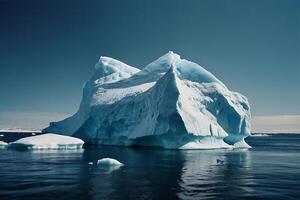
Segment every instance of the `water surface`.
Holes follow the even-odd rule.
[[[0,150],[0,199],[21,199],[35,200],[54,199],[59,200],[64,199],[299,199],[300,195],[300,135],[277,135],[268,137],[252,137],[246,140],[253,148],[249,150],[163,150],[148,148],[100,147],[74,151],[57,151],[51,150],[33,151]],[[106,169],[100,168],[96,165],[89,165],[88,162],[95,162],[102,157],[112,157],[126,164],[118,169]]]

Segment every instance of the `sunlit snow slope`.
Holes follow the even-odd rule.
[[[84,85],[82,101],[78,112],[71,117],[59,122],[53,122],[42,132],[52,132],[79,137],[88,143],[97,144],[136,146],[156,146],[166,148],[197,149],[249,147],[243,140],[250,134],[250,109],[247,98],[238,93],[229,91],[225,85],[212,74],[197,64],[180,58],[177,54],[170,52],[140,70],[108,57],[101,57],[95,68],[95,73],[89,81]]]

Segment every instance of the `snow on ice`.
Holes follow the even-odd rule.
[[[175,149],[200,149],[223,148],[250,148],[243,139],[250,135],[250,108],[247,98],[239,93],[230,91],[219,79],[199,65],[181,58],[177,53],[169,52],[140,70],[108,57],[101,57],[95,68],[95,73],[84,85],[81,104],[77,113],[70,117],[58,122],[53,122],[42,132],[51,132],[74,136],[80,138],[86,142],[92,144],[135,146],[154,146]]]

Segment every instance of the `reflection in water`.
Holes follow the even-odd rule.
[[[107,172],[108,173],[110,173],[121,168],[123,166],[121,165],[97,165],[98,168]]]
[[[27,151],[19,152],[11,150],[2,150],[0,154],[0,199],[37,200],[96,199],[209,199],[298,199],[300,188],[300,166],[300,136],[273,136],[271,137],[257,137],[248,141],[254,148],[249,150],[163,150],[146,148],[103,147],[86,149],[82,151]],[[96,164],[98,160],[105,157],[115,158],[125,165],[113,171],[99,168]],[[95,163],[93,165],[87,164],[91,162]]]
[[[26,151],[21,151],[5,150],[1,151],[0,162],[0,199],[43,199],[50,195],[54,198],[54,194],[60,194],[67,190],[71,192],[74,188],[74,183],[79,179],[79,174],[72,173],[78,169],[78,165],[73,163],[80,163],[82,156],[83,150],[66,150]]]
[[[85,193],[89,199],[101,199],[105,198],[114,199],[132,199],[136,198],[141,199],[185,199],[194,198],[199,199],[213,197],[222,197],[224,192],[233,197],[239,195],[248,188],[241,186],[249,184],[248,172],[250,165],[250,158],[248,150],[209,150],[205,151],[201,150],[178,151],[174,150],[141,149],[137,149],[110,147],[103,147],[100,149],[89,149],[84,152],[83,159],[85,163],[94,162],[105,155],[116,159],[125,164],[122,168],[112,171],[101,169],[94,165],[82,166],[81,179],[80,189],[85,188],[90,192]]]
[[[242,192],[240,188],[236,187],[247,181],[247,174],[245,171],[249,165],[249,152],[242,150],[233,150],[235,151],[227,150],[209,150],[205,151],[186,151],[181,153],[185,155],[185,162],[182,170],[180,183],[180,192],[178,192],[178,197],[184,199],[206,199],[220,197],[224,197],[224,192],[232,192],[229,196],[234,196],[235,192],[239,194]]]
[[[181,151],[163,151],[155,149],[139,149],[103,147],[101,150],[97,149],[92,149],[85,151],[84,156],[85,162],[94,161],[106,155],[108,157],[114,158],[125,164],[121,168],[110,173],[104,170],[100,170],[94,166],[85,171],[85,174],[81,173],[84,178],[88,177],[89,181],[88,182],[90,191],[89,194],[89,199],[150,199],[176,199],[176,192],[179,188],[178,181],[180,177],[182,166],[184,160],[180,152]]]

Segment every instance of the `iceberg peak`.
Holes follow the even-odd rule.
[[[109,57],[101,56],[98,63],[95,66],[96,71],[92,78],[92,82],[93,82],[99,85],[100,84],[116,82],[117,81],[128,78],[136,73],[140,71],[140,70],[134,67],[128,65],[118,60]]]
[[[165,73],[169,70],[171,66],[174,66],[181,61],[181,59],[180,55],[177,54],[172,51],[169,51],[169,52],[165,54],[149,64],[144,68],[141,70],[140,75],[146,75],[153,76],[157,76],[157,74],[160,74]]]
[[[165,63],[170,65],[174,65],[177,61],[181,60],[181,56],[180,55],[173,52],[174,51],[169,51],[169,52],[160,57],[155,61],[154,62],[162,64]]]
[[[120,61],[109,57],[103,56],[101,56],[98,63],[94,66],[96,70],[100,70],[104,72],[104,75],[108,75],[115,72],[124,72],[129,74],[132,75],[140,71],[140,70],[134,67],[128,65]]]
[[[181,58],[182,57],[178,54],[173,52],[174,51],[169,51],[169,52],[159,58],[159,59],[164,60],[174,61],[175,60],[180,60]]]

